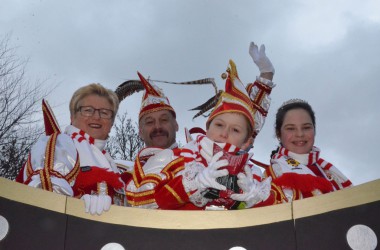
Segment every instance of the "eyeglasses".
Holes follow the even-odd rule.
[[[107,109],[95,109],[94,107],[90,106],[81,106],[76,110],[79,111],[83,116],[87,117],[91,117],[95,114],[95,110],[96,112],[97,110],[100,117],[100,118],[105,119],[109,119],[113,118],[114,113],[113,110]]]

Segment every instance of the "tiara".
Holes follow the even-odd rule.
[[[280,107],[281,108],[282,108],[287,105],[295,103],[303,103],[308,104],[308,102],[304,100],[297,98],[293,98],[295,99],[290,99],[284,102]]]

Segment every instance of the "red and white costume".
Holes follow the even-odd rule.
[[[332,164],[319,157],[320,149],[314,146],[309,154],[297,154],[290,151],[283,147],[279,147],[278,152],[273,155],[271,159],[271,163],[268,169],[266,169],[266,175],[271,176],[273,183],[273,187],[278,195],[276,196],[277,203],[282,203],[314,196],[338,190],[352,186],[351,181],[345,176]]]
[[[184,171],[181,173],[183,177],[183,185],[186,193],[190,194],[189,201],[199,209],[205,209],[209,210],[218,209],[227,209],[226,206],[231,204],[230,198],[219,198],[215,200],[204,197],[208,190],[202,190],[198,188],[195,178],[203,169],[207,167],[214,154],[215,144],[225,152],[227,152],[232,155],[235,155],[241,150],[235,146],[228,143],[216,143],[204,135],[198,135],[197,138],[186,145],[181,155],[187,159]],[[262,182],[262,171],[257,167],[250,165],[254,180],[257,186],[257,199],[253,206],[260,202],[268,200],[270,193],[270,182],[266,181]],[[248,165],[249,160],[252,155],[244,152],[246,161],[244,165]],[[237,208],[245,208],[245,204],[240,204]]]
[[[120,179],[116,165],[110,156],[104,149],[106,142],[105,140],[97,140],[70,124],[63,133],[54,133],[48,136],[42,136],[32,148],[27,161],[24,166],[22,174],[22,178],[17,180],[30,186],[47,190],[66,195],[80,198],[82,195],[87,194],[97,193],[99,188],[98,184],[103,182],[107,183],[108,194],[112,197],[115,191],[113,190],[123,190],[124,184]]]

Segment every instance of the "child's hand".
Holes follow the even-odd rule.
[[[242,194],[231,194],[230,198],[237,201],[244,201],[247,208],[251,207],[257,203],[267,199],[270,193],[271,183],[271,177],[269,177],[261,183],[255,183],[251,169],[247,164],[244,169],[246,173],[239,173],[237,177],[239,178],[237,182],[239,186],[243,192]]]
[[[275,70],[271,62],[265,53],[265,45],[261,45],[259,50],[257,45],[253,42],[251,42],[249,49],[249,53],[251,56],[255,64],[258,66],[260,73],[266,73],[268,72],[275,73]]]
[[[198,183],[199,188],[204,190],[208,188],[214,188],[220,190],[226,190],[226,186],[219,184],[216,180],[216,178],[228,175],[228,170],[226,169],[220,169],[218,168],[224,167],[228,165],[228,161],[226,159],[222,160],[218,160],[222,157],[223,153],[221,150],[220,152],[219,152],[213,156],[208,166],[201,172],[196,176],[196,180]]]

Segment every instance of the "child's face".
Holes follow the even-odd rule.
[[[288,111],[284,117],[284,121],[281,127],[281,133],[280,138],[281,142],[285,148],[295,153],[301,154],[305,154],[310,152],[314,143],[315,132],[311,117],[304,109],[294,109]]]
[[[212,120],[208,129],[205,135],[210,139],[216,142],[223,143],[229,143],[243,149],[247,147],[249,143],[247,139],[248,135],[248,123],[246,119],[242,114],[234,113],[225,113],[218,115]]]

